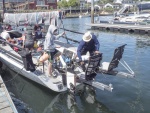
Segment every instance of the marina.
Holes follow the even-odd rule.
[[[99,32],[90,30],[99,36],[97,36],[101,44],[100,49],[104,56],[102,61],[109,61],[111,60],[114,49],[120,45],[127,43],[127,45],[125,49],[125,53],[123,59],[128,62],[135,72],[135,79],[125,79],[120,77],[108,76],[98,74],[97,77],[98,80],[107,84],[112,83],[115,88],[112,92],[103,91],[96,89],[96,96],[88,92],[89,96],[85,95],[86,96],[76,97],[77,101],[75,107],[70,107],[71,104],[69,100],[71,95],[66,94],[59,97],[54,92],[50,91],[46,88],[27,79],[21,75],[17,76],[14,80],[10,82],[9,89],[11,91],[16,95],[20,95],[17,97],[26,103],[37,113],[51,112],[54,113],[56,112],[61,113],[63,108],[68,113],[75,110],[77,113],[81,112],[86,113],[92,113],[94,108],[94,113],[99,113],[100,110],[107,113],[114,113],[112,112],[120,113],[120,112],[124,113],[128,112],[130,113],[140,111],[146,113],[150,110],[148,105],[149,101],[149,94],[148,90],[149,84],[148,85],[149,75],[148,77],[149,69],[148,67],[149,63],[149,40],[148,36],[144,36],[131,34],[126,34],[116,33],[108,32],[110,33],[99,31]],[[68,37],[73,37],[72,39],[80,41],[82,37],[82,35],[85,31],[91,27],[86,25],[82,22],[90,23],[90,18],[84,18],[79,20],[77,17],[76,19],[63,20],[66,29],[76,31],[80,31],[81,34],[72,36],[72,33],[66,31]],[[5,80],[12,78],[17,74],[7,67],[7,72],[4,77]],[[63,37],[59,40],[66,41]],[[90,98],[96,98],[96,100],[92,101],[93,99],[90,100]],[[120,64],[120,69],[123,70],[123,68]],[[141,91],[147,92],[143,94]],[[101,107],[96,108],[100,105]],[[112,104],[114,102],[117,104]],[[55,100],[54,98],[58,98]],[[92,105],[92,109],[90,109],[91,107]],[[77,46],[77,44],[74,45]]]
[[[91,27],[92,29],[99,30],[103,30],[115,32],[128,33],[133,33],[142,34],[140,35],[146,34],[150,35],[150,26],[148,25],[138,25],[124,24],[120,24],[106,23],[101,23],[97,24],[99,23],[90,24],[86,23],[86,25]]]
[[[121,17],[123,21],[114,21],[114,16],[99,16],[94,24],[94,16],[92,11],[94,6],[94,0],[91,0],[91,16],[76,15],[75,17],[63,18],[60,11],[41,12],[19,13],[5,13],[3,22],[11,24],[12,29],[7,29],[10,27],[7,24],[3,26],[4,30],[1,34],[5,33],[9,34],[9,38],[5,38],[4,35],[1,35],[0,42],[0,73],[3,75],[0,75],[0,113],[149,113],[150,96],[149,87],[150,87],[149,80],[149,66],[150,62],[149,58],[150,48],[150,27],[148,18],[143,17],[133,22],[127,22],[121,15],[127,11],[129,11],[130,5],[124,5],[119,11],[114,13],[116,16]],[[24,44],[27,39],[32,39],[34,36],[34,46],[32,43],[32,47],[28,47]],[[44,31],[40,39],[36,38],[39,25],[41,27],[40,31]],[[55,52],[59,50],[60,54],[57,58],[52,59],[54,52],[50,51],[55,49]],[[29,1],[24,4],[28,9],[33,5]],[[63,32],[59,39],[55,37],[56,31],[59,33]],[[88,49],[89,53],[81,54],[81,48],[84,50]],[[45,59],[44,54],[49,56],[43,61],[39,61]],[[48,8],[48,2],[45,2],[46,8]],[[45,48],[47,44],[48,41],[49,47]],[[23,41],[20,46],[20,39]],[[98,20],[103,18],[103,22]],[[91,54],[91,49],[95,54]],[[94,51],[90,48],[96,48]],[[67,11],[71,12],[71,8]],[[103,32],[105,31],[112,31],[110,32]],[[141,19],[141,22],[137,22]]]
[[[0,113],[18,113],[18,111],[17,111],[15,106],[12,100],[6,87],[3,80],[2,79],[0,75]]]

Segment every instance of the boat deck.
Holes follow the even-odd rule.
[[[51,80],[54,84],[60,83],[61,81],[61,77],[59,76],[55,77],[51,77],[48,72],[48,60],[46,61],[42,64],[41,62],[40,65],[36,66],[36,70],[33,73],[41,79],[41,80],[46,82],[46,80],[47,82],[50,78]],[[5,51],[2,52],[7,55],[9,55],[7,56],[16,62],[18,62],[21,67],[23,67],[23,62],[21,56],[10,47],[9,45],[3,46],[0,43],[0,49]],[[61,51],[59,52],[63,52],[63,50],[62,46],[64,46],[66,48],[70,48],[73,50],[71,51],[76,51],[76,47],[72,46],[74,45],[67,44],[63,45],[65,44],[59,41],[55,41],[55,44],[58,46],[60,46],[59,50]],[[41,53],[39,52],[38,54],[35,50],[35,52],[32,52],[32,59],[34,64],[37,64],[38,60],[38,56],[39,57]],[[10,68],[12,69],[15,67]]]
[[[4,83],[0,75],[0,113],[18,113],[14,104],[10,96]]]

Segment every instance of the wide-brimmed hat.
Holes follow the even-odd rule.
[[[92,38],[92,36],[90,32],[89,31],[85,33],[82,38],[84,40],[82,41],[89,42]]]

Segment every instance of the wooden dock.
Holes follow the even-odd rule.
[[[17,111],[15,106],[10,96],[4,83],[1,77],[1,74],[0,76],[0,113],[18,113],[18,111]]]
[[[146,34],[150,35],[150,25],[138,25],[124,24],[120,24],[106,23],[101,23],[97,24],[99,23],[96,23],[92,24],[86,24],[87,26],[91,26],[91,29],[101,30],[105,30],[115,32],[128,33],[126,32],[130,33],[143,34],[141,35]]]

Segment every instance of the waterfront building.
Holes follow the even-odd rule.
[[[19,10],[27,10],[42,9],[56,9],[57,7],[57,0],[5,0],[5,4],[6,10],[14,9]],[[0,8],[2,8],[2,0],[0,1],[1,3]]]

